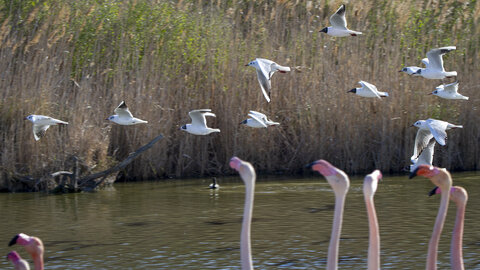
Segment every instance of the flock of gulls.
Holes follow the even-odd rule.
[[[465,205],[468,197],[466,191],[461,187],[452,187],[452,180],[449,171],[432,166],[435,143],[445,146],[448,130],[463,127],[440,120],[419,120],[412,125],[418,128],[410,168],[411,176],[420,175],[427,177],[437,186],[430,194],[441,194],[441,203],[429,245],[426,269],[436,269],[438,243],[447,211],[449,198],[457,204],[457,212],[465,211]],[[308,165],[327,179],[335,194],[336,200],[332,233],[329,247],[327,265],[328,270],[337,269],[339,243],[344,203],[349,186],[348,176],[342,171],[323,159]],[[229,163],[232,168],[238,171],[246,186],[246,195],[241,237],[241,257],[242,269],[253,269],[250,238],[250,227],[252,215],[254,191],[256,176],[254,167],[249,163],[234,156]],[[376,170],[365,177],[364,192],[369,222],[370,233],[368,255],[368,269],[380,269],[380,242],[378,224],[373,203],[373,197],[382,174]],[[409,66],[399,71],[412,76],[420,76],[427,79],[443,79],[457,76],[457,71],[444,71],[443,55],[457,48],[454,46],[431,49],[421,61],[425,67]],[[286,67],[267,59],[257,58],[246,65],[255,68],[262,92],[267,102],[271,102],[271,78],[277,72],[284,73],[300,69],[300,67]],[[208,127],[206,117],[216,117],[210,109],[199,109],[188,112],[192,123],[183,125],[180,129],[194,135],[207,135],[221,130]],[[43,269],[43,244],[40,239],[22,233],[15,236],[10,243],[22,245],[33,258],[36,270]],[[358,36],[363,33],[348,29],[345,16],[346,6],[342,5],[330,18],[331,26],[324,28],[320,31],[334,37]],[[463,215],[457,215],[452,241],[451,259],[452,269],[464,269],[462,255]],[[38,141],[51,125],[67,125],[67,122],[43,115],[29,115],[25,119],[32,122],[34,138]],[[105,119],[120,125],[128,125],[145,124],[149,122],[134,117],[123,100],[111,116]],[[375,85],[365,81],[359,81],[361,88],[354,88],[348,91],[362,97],[371,98],[384,98],[389,96],[387,92],[380,92]],[[439,85],[431,94],[446,99],[469,100],[458,92],[458,82]],[[254,128],[264,128],[281,123],[270,121],[265,114],[251,110],[248,114],[249,118],[239,123]],[[27,263],[13,250],[7,257],[15,265],[15,269],[30,269]],[[219,188],[215,180],[209,188]]]

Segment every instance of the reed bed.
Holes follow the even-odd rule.
[[[205,176],[231,174],[228,164],[229,157],[236,155],[253,163],[260,173],[303,174],[305,164],[322,157],[350,173],[364,173],[376,168],[388,173],[399,173],[408,165],[417,128],[409,128],[418,119],[434,118],[464,125],[464,129],[450,131],[447,146],[436,147],[435,164],[453,170],[477,170],[480,163],[480,112],[479,29],[480,7],[476,1],[369,1],[347,4],[347,20],[351,29],[365,32],[361,36],[349,38],[332,38],[317,31],[329,24],[328,18],[341,5],[341,1],[232,0],[202,1],[4,1],[0,3],[0,137],[0,188],[7,191],[17,184],[14,175],[38,177],[55,171],[71,169],[73,155],[83,160],[84,171],[105,169],[161,133],[166,137],[121,173],[126,180],[138,180],[155,178]],[[458,48],[444,57],[446,70],[457,70],[461,92],[471,98],[467,101],[450,101],[427,95],[442,81],[412,77],[398,72],[403,66],[420,65],[420,61],[431,48],[454,45]],[[283,65],[304,67],[302,71],[275,75],[272,80],[272,103],[267,103],[260,90],[254,69],[243,65],[257,57],[271,59]],[[189,122],[188,111],[208,107],[218,116],[208,119],[209,126],[221,128],[221,133],[195,137],[179,130],[180,126]],[[30,114],[47,115],[70,122],[66,127],[51,127],[40,141],[34,142],[30,123],[21,119]],[[148,125],[120,126],[104,121],[124,99],[135,116],[149,121]],[[259,110],[282,124],[268,129],[255,130],[237,124],[245,119],[249,110]],[[389,92],[390,97],[381,100],[361,98],[347,93],[360,80],[371,82],[381,90]]]

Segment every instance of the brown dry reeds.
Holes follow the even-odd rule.
[[[434,118],[464,125],[464,129],[449,132],[449,143],[444,147],[437,147],[434,163],[452,170],[476,170],[480,164],[479,63],[480,34],[478,28],[480,8],[476,1],[365,1],[346,6],[349,28],[364,32],[361,36],[349,38],[332,38],[317,31],[329,24],[328,19],[342,1],[252,1],[158,1],[47,1],[40,4],[33,1],[5,1],[1,3],[0,40],[0,134],[2,138],[0,146],[0,188],[7,189],[15,184],[12,177],[19,174],[37,177],[59,170],[69,169],[70,156],[77,156],[94,171],[110,166],[158,134],[163,134],[165,139],[153,147],[153,151],[133,162],[123,173],[128,179],[217,175],[231,172],[226,163],[233,154],[250,161],[262,173],[302,173],[304,164],[322,157],[350,173],[360,173],[377,168],[390,173],[399,172],[410,163],[416,129],[408,127],[419,119]],[[446,70],[458,71],[461,92],[470,97],[470,101],[452,101],[426,95],[442,82],[405,75],[398,72],[404,65],[418,65],[430,48],[456,45],[458,49],[444,57]],[[272,102],[268,104],[263,98],[253,68],[243,66],[256,57],[269,58],[283,65],[305,67],[301,73],[275,74],[272,80]],[[221,133],[195,137],[178,129],[189,121],[188,110],[210,107],[217,117],[208,119],[209,125],[221,129]],[[40,141],[34,142],[30,123],[21,119],[30,114],[48,115],[70,122],[67,127],[51,127]],[[148,125],[118,126],[104,120],[123,99],[135,115],[149,121]],[[282,125],[268,129],[254,130],[237,124],[246,117],[249,110],[259,110]],[[365,99],[346,93],[360,80],[371,82],[381,90],[389,92],[390,97],[380,100]]]

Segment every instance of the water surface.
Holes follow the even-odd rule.
[[[0,256],[14,249],[30,260],[24,250],[20,246],[7,247],[8,242],[16,234],[22,232],[42,238],[46,249],[45,258],[46,269],[240,269],[239,240],[244,199],[244,187],[239,177],[220,180],[221,190],[208,190],[209,179],[168,182],[116,183],[113,189],[90,193],[51,195],[36,193],[0,194],[0,212],[2,216],[0,238],[4,244],[0,246]],[[333,218],[334,196],[327,182],[321,176],[307,179],[258,179],[256,189],[252,228],[252,245],[255,269],[324,269]],[[421,269],[425,267],[427,247],[441,196],[428,197],[427,193],[434,187],[429,180],[420,177],[410,180],[405,176],[395,177],[386,177],[379,185],[375,199],[381,234],[381,259],[382,269]],[[340,269],[366,269],[368,241],[368,224],[362,190],[363,179],[354,177],[347,197],[340,246]],[[453,173],[454,184],[465,187],[469,193],[464,238],[464,254],[466,269],[480,269],[480,231],[477,224],[480,220],[480,172]],[[455,216],[455,205],[451,203],[439,250],[439,269],[449,269],[449,253],[450,238]],[[6,260],[0,260],[0,269],[14,269]]]

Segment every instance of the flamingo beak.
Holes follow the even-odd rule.
[[[437,194],[438,187],[436,187],[432,189],[428,194],[428,196],[432,196],[436,194]]]
[[[19,237],[18,233],[9,243],[8,246],[11,246],[16,244],[17,240]]]

